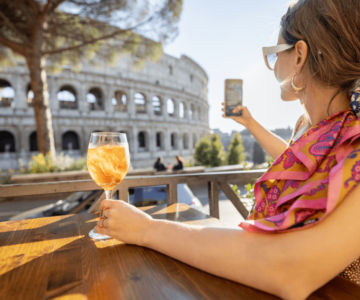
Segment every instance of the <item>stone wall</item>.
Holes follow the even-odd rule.
[[[121,56],[116,65],[111,67],[99,63],[95,66],[84,63],[80,72],[75,74],[68,65],[60,74],[48,74],[49,95],[53,121],[56,151],[78,157],[86,155],[90,133],[94,131],[117,131],[126,132],[128,138],[132,165],[136,168],[151,167],[157,157],[163,156],[165,163],[175,163],[174,156],[180,155],[189,160],[194,150],[194,144],[209,132],[207,93],[208,77],[202,68],[188,57],[183,56],[179,59],[165,55],[156,63],[147,61],[142,69],[137,69],[132,66],[133,62],[131,56]],[[9,107],[0,100],[0,169],[17,168],[19,157],[26,162],[36,153],[30,141],[36,130],[34,111],[31,105],[31,90],[28,70],[24,64],[19,63],[17,67],[0,70],[0,80],[9,84],[13,89],[14,94]],[[13,152],[5,139],[9,132],[13,137],[15,146]],[[173,102],[174,111],[168,112],[168,98]],[[58,100],[68,96],[74,95],[70,101]],[[3,94],[5,86],[0,87],[0,95],[4,98]],[[125,95],[127,103],[121,102],[121,95]],[[64,92],[68,94],[58,94]]]

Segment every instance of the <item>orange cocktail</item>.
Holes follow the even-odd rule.
[[[89,172],[93,180],[106,191],[110,191],[114,189],[123,180],[127,173],[129,168],[129,155],[127,152],[127,148],[119,145],[105,145],[92,149],[88,149],[87,160],[87,164]]]

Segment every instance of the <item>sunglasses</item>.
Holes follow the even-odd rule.
[[[276,54],[286,50],[290,49],[294,47],[294,45],[282,44],[281,45],[277,45],[272,47],[263,47],[263,54],[266,66],[271,70],[274,70],[275,64],[277,60],[277,56]]]

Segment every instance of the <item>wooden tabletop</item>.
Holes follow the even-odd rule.
[[[94,241],[88,237],[89,231],[95,226],[97,218],[90,214],[79,214],[28,220],[7,222],[0,223],[0,299],[116,299],[257,299],[279,299],[273,296],[228,280],[211,275],[152,250],[146,248],[124,244],[116,240]],[[175,204],[168,207],[160,206],[141,208],[155,218],[215,227],[227,226],[220,221],[197,211],[183,204]],[[339,277],[337,277],[312,295],[309,299],[360,299],[360,287]]]

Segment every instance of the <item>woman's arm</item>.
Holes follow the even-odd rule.
[[[267,130],[253,118],[249,111],[247,107],[238,106],[234,111],[235,112],[242,110],[242,116],[238,117],[226,117],[224,114],[223,117],[232,119],[238,123],[246,127],[255,138],[265,150],[273,159],[277,159],[287,148],[287,143],[282,139],[278,136]],[[224,107],[222,110],[224,111]]]
[[[278,234],[268,234],[250,233],[237,229],[207,228],[160,220],[154,220],[149,216],[130,205],[121,201],[103,200],[102,208],[108,208],[105,215],[109,218],[104,222],[105,228],[95,227],[98,232],[109,235],[126,243],[135,244],[153,249],[205,271],[276,295],[286,299],[304,299],[314,291],[336,276],[360,255],[360,239],[356,238],[360,230],[360,220],[358,216],[360,209],[360,185],[352,191],[340,206],[320,223],[310,228],[293,232]]]

